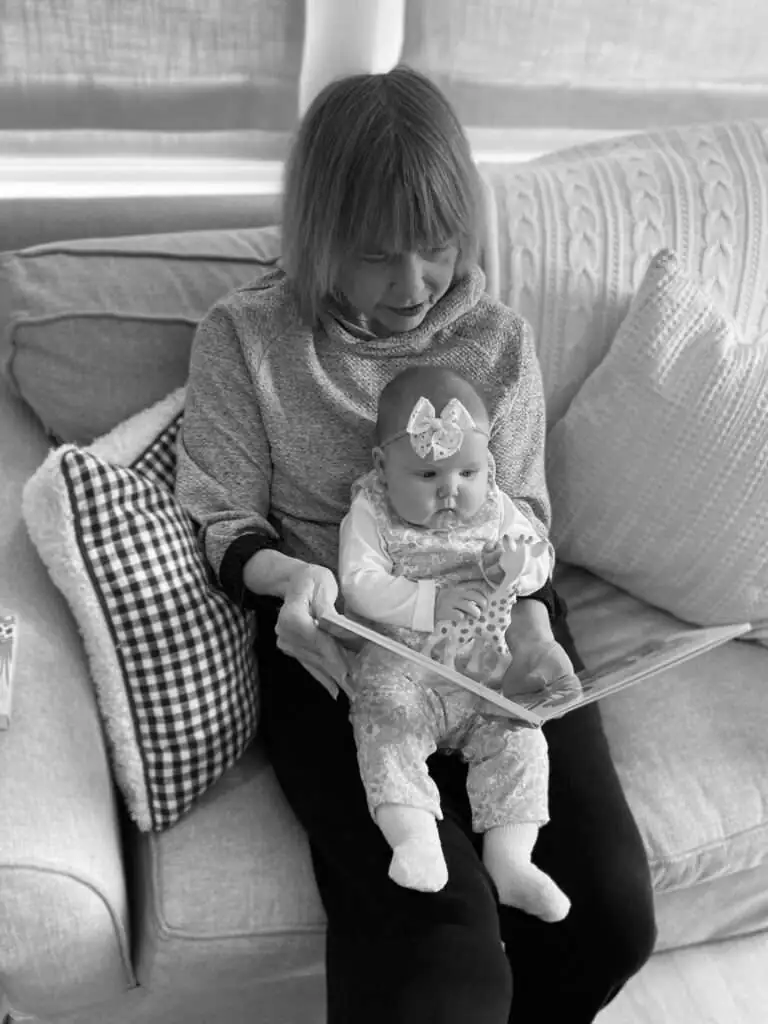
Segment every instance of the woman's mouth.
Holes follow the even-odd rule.
[[[387,308],[397,316],[404,319],[408,319],[416,317],[426,310],[427,302],[423,300],[421,303],[400,307],[395,307],[391,306]]]

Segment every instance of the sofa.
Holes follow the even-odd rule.
[[[244,198],[239,228],[231,205],[185,200],[165,209],[161,234],[150,211],[103,204],[94,220],[64,202],[28,219],[5,203],[18,247],[0,257],[0,609],[17,613],[21,629],[10,727],[0,734],[0,984],[11,1020],[73,1024],[209,1024],[320,1024],[324,1020],[323,917],[305,837],[281,794],[256,732],[234,761],[168,829],[142,831],[128,812],[105,713],[93,684],[94,667],[69,601],[53,581],[30,535],[24,493],[45,460],[64,443],[85,447],[181,386],[195,322],[219,295],[263,273],[280,255],[280,237],[274,205]],[[668,250],[727,321],[750,337],[768,324],[768,268],[762,235],[768,210],[768,123],[748,120],[621,136],[548,154],[531,163],[483,163],[485,214],[483,259],[489,291],[520,311],[533,325],[552,431],[566,429],[582,390],[607,361],[638,293],[658,252]],[[660,951],[768,930],[768,651],[759,632],[749,641],[734,641],[601,702],[613,756],[648,851],[655,889]],[[646,601],[642,582],[601,573],[571,539],[564,507],[573,495],[553,482],[554,517],[573,562],[561,553],[555,575],[579,650],[588,668],[610,660],[642,641],[692,627],[673,600]],[[671,553],[658,551],[657,578],[669,557],[669,585],[675,590]],[[621,466],[615,472],[616,492],[624,487]],[[187,231],[192,205],[197,231]]]

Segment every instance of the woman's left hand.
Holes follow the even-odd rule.
[[[530,637],[516,637],[511,650],[513,660],[504,677],[502,684],[502,693],[511,700],[522,694],[545,692],[565,697],[578,694],[582,689],[570,658],[563,647],[554,639],[534,635]]]

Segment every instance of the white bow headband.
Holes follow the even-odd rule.
[[[461,402],[456,398],[452,398],[445,406],[438,417],[435,412],[435,408],[429,400],[422,396],[417,401],[411,413],[405,430],[397,433],[382,443],[382,447],[404,436],[409,436],[413,450],[424,460],[431,455],[435,461],[451,457],[459,451],[462,445],[466,431],[473,430],[483,434],[488,433],[477,427],[475,421]]]

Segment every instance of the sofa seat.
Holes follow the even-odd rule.
[[[123,1024],[184,1020],[190,1024],[213,1020],[244,1021],[243,1008],[252,1006],[261,1024],[322,1024],[324,916],[315,885],[306,838],[288,807],[258,741],[173,829],[158,835],[141,835],[130,825],[125,831],[123,857],[113,854],[116,873],[122,860],[132,898],[127,909],[125,888],[111,881],[97,886],[103,910],[98,928],[83,928],[83,914],[61,906],[55,913],[73,925],[67,965],[51,965],[56,974],[78,980],[53,1006],[45,979],[33,974],[40,949],[20,934],[14,958],[29,969],[14,971],[13,1005],[50,1021],[102,1024],[107,1012]],[[649,854],[657,896],[661,949],[749,933],[768,927],[768,710],[763,696],[768,678],[768,649],[739,640],[601,702],[608,738]],[[583,571],[561,565],[556,582],[569,605],[573,633],[586,664],[594,665],[617,655],[648,634],[677,630],[681,623]],[[73,719],[64,736],[80,744],[84,726],[74,727],[74,678],[87,681],[86,671],[66,673],[47,694],[57,696],[52,716],[38,714],[46,699],[34,682],[51,679],[44,637],[38,634],[19,682],[13,727],[4,738],[4,753],[27,764],[26,780],[45,763],[81,765],[78,787],[79,833],[92,818],[83,811],[95,802],[93,778],[108,779],[72,756],[40,757],[44,745],[51,751],[53,720]],[[65,893],[95,890],[89,848],[107,849],[106,838],[89,833],[83,856],[46,862],[47,877]],[[27,570],[33,560],[15,508],[4,552],[14,568],[4,579],[24,579],[61,607],[62,600]],[[23,864],[20,844],[4,856],[0,874],[7,896],[24,868],[40,870],[36,857]],[[57,785],[42,783],[37,791],[50,794],[45,833],[59,849],[66,831],[55,811]],[[31,626],[42,605],[24,601],[17,586],[14,599]],[[40,741],[33,755],[21,732],[29,722]],[[21,404],[5,396],[4,410],[22,416]],[[103,744],[85,744],[105,760]],[[29,821],[29,813],[20,806],[15,819]],[[79,718],[97,725],[93,709]],[[95,934],[103,957],[94,960]],[[130,947],[135,975],[126,959]]]
[[[768,650],[750,643],[735,642],[601,702],[613,754],[648,850],[658,899],[662,949],[750,932],[768,926],[768,713],[763,695],[768,677]],[[140,986],[179,992],[200,971],[245,987],[257,972],[267,984],[313,975],[321,985],[324,916],[313,878],[307,840],[286,803],[258,741],[177,826],[162,835],[134,837],[140,890],[137,913],[139,959],[135,967]],[[557,581],[569,605],[574,636],[586,662],[594,665],[617,655],[649,635],[683,629],[682,623],[579,569],[561,567]]]

